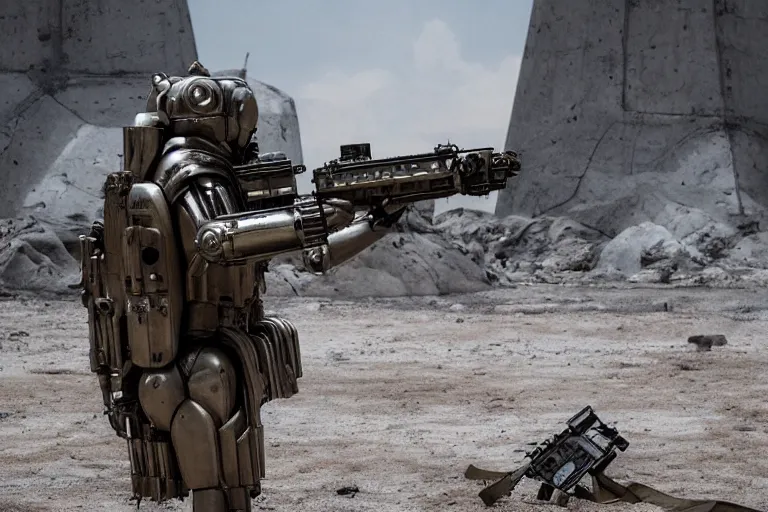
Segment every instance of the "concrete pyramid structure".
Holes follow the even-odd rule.
[[[747,216],[761,214],[768,205],[768,51],[768,3],[751,0],[675,0],[664,2],[649,0],[535,0],[507,141],[508,148],[521,151],[524,173],[498,197],[497,215],[553,216],[566,215],[611,237],[631,226],[650,221],[665,227],[678,237],[712,222],[738,225]]]
[[[153,1],[93,0],[4,0],[0,5],[0,173],[3,179],[0,189],[0,219],[31,215],[54,230],[68,247],[76,247],[76,236],[101,214],[101,188],[106,174],[120,168],[123,126],[132,123],[135,114],[144,110],[151,74],[155,72],[184,73],[198,55],[186,0]],[[297,117],[292,99],[277,89],[257,81],[250,81],[261,107],[260,136],[264,150],[282,150],[297,162],[302,160]]]

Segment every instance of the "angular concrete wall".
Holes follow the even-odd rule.
[[[189,11],[185,0],[165,0],[161,2],[146,0],[123,1],[115,0],[4,0],[0,6],[0,32],[4,44],[0,45],[0,71],[28,72],[32,69],[52,71],[59,70],[90,75],[106,74],[149,73],[165,68],[171,73],[183,72],[197,56]]]
[[[145,109],[151,74],[159,71],[182,75],[198,56],[186,0],[3,0],[0,4],[0,177],[0,218],[31,214],[53,228],[67,245],[75,244],[77,235],[101,214],[102,199],[101,188],[106,174],[120,168],[122,152],[122,127],[133,122],[135,114]],[[264,150],[283,150],[298,162],[302,160],[298,121],[292,99],[273,87],[251,80],[261,108],[259,134]]]
[[[188,8],[184,0],[126,2],[115,0],[8,0],[0,3],[0,89],[3,99],[0,105],[0,170],[4,184],[0,192],[0,218],[32,213],[52,226],[67,242],[100,213],[101,187],[106,173],[119,169],[121,152],[121,126],[131,123],[136,113],[143,111],[151,73],[161,70],[181,74],[197,56]]]
[[[568,215],[611,236],[627,227],[648,220],[664,224],[670,205],[699,208],[718,220],[728,221],[733,214],[757,212],[768,206],[768,51],[768,3],[749,0],[583,0],[535,0],[506,146],[521,152],[525,168],[519,179],[499,195],[497,214]]]

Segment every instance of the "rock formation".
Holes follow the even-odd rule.
[[[4,178],[0,190],[0,219],[24,217],[0,228],[0,282],[14,288],[62,290],[61,276],[71,275],[74,262],[66,260],[59,249],[63,245],[77,255],[77,239],[102,212],[102,186],[107,173],[120,169],[122,152],[122,127],[131,124],[136,113],[144,111],[151,73],[183,74],[198,55],[186,0],[158,2],[106,0],[7,0],[0,4],[0,175]],[[293,100],[274,87],[249,79],[260,106],[259,138],[264,151],[282,151],[299,163],[302,159],[298,120]],[[34,232],[34,243],[25,241]],[[41,284],[47,274],[50,284]],[[223,74],[242,74],[241,70]]]
[[[507,141],[508,148],[521,151],[524,171],[515,184],[498,195],[497,215],[566,215],[611,237],[630,227],[648,221],[662,226],[680,239],[706,230],[733,231],[749,217],[761,214],[768,205],[768,93],[768,4],[751,0],[677,0],[666,2],[647,0],[535,0]]]
[[[591,283],[617,279],[634,282],[724,286],[766,283],[768,276],[768,238],[759,225],[768,206],[768,96],[764,90],[768,82],[768,4],[751,0],[535,0],[506,146],[522,155],[523,171],[499,196],[496,215],[460,209],[443,213],[432,220],[408,215],[404,237],[416,226],[450,253],[471,260],[492,284],[513,285],[518,282]],[[341,290],[351,271],[339,269],[321,278],[294,278],[294,292],[301,294],[312,288],[307,282],[322,282],[325,290]],[[358,261],[360,276],[375,270],[394,276],[397,266],[371,259],[366,251]],[[377,246],[370,251],[393,251],[389,247]]]

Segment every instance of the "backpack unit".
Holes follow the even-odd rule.
[[[82,301],[88,311],[91,371],[97,373],[104,396],[104,402],[113,427],[123,437],[130,437],[130,427],[125,425],[124,415],[138,412],[138,398],[135,392],[139,369],[163,367],[173,361],[177,353],[183,303],[183,278],[169,205],[160,187],[148,179],[159,156],[162,145],[162,130],[154,127],[134,126],[124,128],[124,171],[108,174],[104,187],[104,220],[94,222],[89,235],[80,237],[83,284]]]

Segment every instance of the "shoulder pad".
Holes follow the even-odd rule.
[[[236,188],[237,183],[232,164],[216,148],[205,141],[186,138],[174,138],[167,143],[156,169],[153,181],[161,187],[170,203],[175,202],[186,190],[190,183],[201,177],[212,177],[229,182]]]

